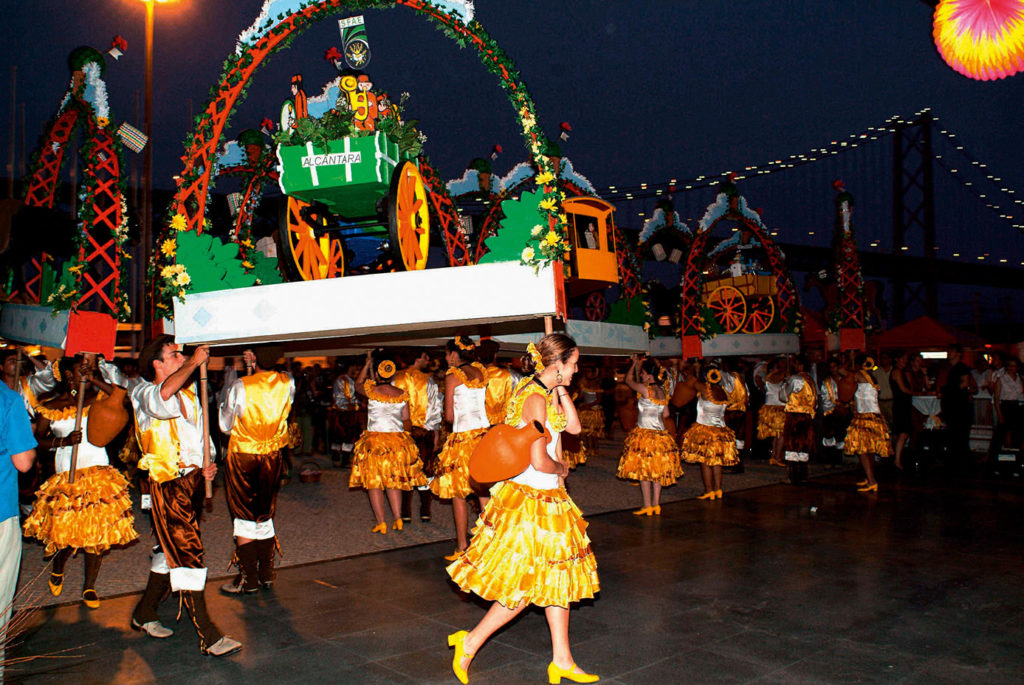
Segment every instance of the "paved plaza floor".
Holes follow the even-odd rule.
[[[826,473],[799,487],[780,483],[731,492],[721,501],[678,500],[665,505],[661,517],[637,517],[622,510],[588,516],[601,582],[600,596],[572,610],[571,638],[577,663],[611,683],[1021,683],[1024,670],[1024,611],[1021,586],[1024,537],[1019,521],[1024,492],[1019,486],[982,482],[883,482],[879,494],[856,494],[854,472]],[[94,612],[74,603],[37,610],[10,657],[42,657],[9,669],[8,682],[41,683],[454,683],[445,635],[473,625],[484,613],[485,605],[458,592],[447,580],[442,557],[452,549],[448,539],[281,569],[275,589],[242,599],[219,595],[212,581],[206,591],[211,614],[223,630],[245,643],[242,653],[223,659],[201,656],[187,619],[175,623],[176,601],[162,606],[162,619],[178,632],[162,642],[126,629],[137,592],[106,599]],[[481,649],[470,669],[470,683],[542,683],[551,653],[544,614],[530,609]]]

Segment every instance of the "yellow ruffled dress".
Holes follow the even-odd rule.
[[[606,437],[604,412],[599,404],[600,388],[585,384],[581,384],[581,398],[580,403],[585,406],[578,412],[582,428],[581,437],[587,437],[604,439]]]
[[[428,484],[418,450],[413,438],[403,429],[402,410],[407,401],[406,392],[398,397],[389,397],[376,391],[372,381],[367,381],[364,388],[368,398],[367,407],[368,422],[367,428],[354,445],[352,467],[349,483],[351,488],[408,490]]]
[[[880,411],[878,400],[878,389],[873,380],[866,372],[860,372],[857,379],[858,383],[854,399],[855,414],[847,430],[845,441],[844,453],[848,455],[876,454],[882,457],[890,457],[893,453],[889,428]]]
[[[469,379],[461,368],[450,368],[447,373],[457,376],[460,381],[453,391],[453,405],[454,411],[453,432],[449,434],[438,457],[438,466],[430,486],[431,491],[441,499],[466,498],[473,492],[469,477],[469,461],[477,445],[490,426],[486,408],[486,394],[487,384],[486,375],[480,380]],[[478,363],[473,363],[482,374],[486,374],[484,367]]]
[[[75,483],[68,483],[72,446],[57,448],[55,456],[56,473],[43,483],[37,492],[33,510],[24,523],[24,535],[45,543],[45,553],[48,557],[64,547],[101,555],[112,547],[126,545],[137,539],[128,482],[118,470],[109,465],[106,449],[90,444],[87,439],[88,411],[86,407],[82,423],[83,439],[79,446],[76,463]],[[58,437],[65,437],[74,431],[75,407],[52,411],[41,406],[36,411],[50,420],[50,430]]]
[[[592,597],[600,590],[596,562],[581,511],[570,498],[557,475],[537,472],[531,465],[522,474],[492,487],[490,501],[474,527],[472,541],[467,551],[446,568],[459,589],[514,609],[524,602],[535,605],[568,607],[573,602]],[[518,384],[509,406],[506,424],[521,426],[522,406],[528,396],[535,394],[546,396],[544,389],[527,377]],[[547,445],[548,454],[554,458],[559,433],[564,429],[566,418],[547,399],[548,407],[546,426],[554,437]]]
[[[705,389],[697,399],[697,417],[695,422],[684,434],[680,448],[683,459],[689,463],[697,463],[709,466],[732,466],[739,462],[734,432],[726,425],[724,417],[729,405],[728,399],[723,402],[716,402],[707,395]]]
[[[616,477],[629,480],[657,482],[664,486],[673,485],[683,474],[678,447],[673,437],[665,430],[662,414],[668,399],[654,400],[652,391],[649,398],[638,394],[639,417],[637,426],[629,432],[625,438]]]
[[[758,414],[757,429],[757,440],[773,439],[782,435],[785,422],[785,405],[780,398],[780,392],[785,382],[774,383],[766,380],[766,404],[761,407]]]

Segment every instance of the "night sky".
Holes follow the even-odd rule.
[[[875,125],[895,114],[909,116],[928,106],[968,150],[1024,198],[1020,113],[1024,107],[1024,76],[988,83],[968,80],[945,65],[931,43],[931,8],[919,0],[732,0],[622,1],[476,0],[476,17],[514,60],[537,103],[540,123],[554,137],[561,121],[569,121],[574,131],[562,150],[597,187],[651,183],[740,168],[803,152]],[[505,147],[495,169],[502,174],[525,157],[517,127],[505,95],[471,50],[461,50],[411,10],[365,11],[372,57],[368,72],[389,93],[411,92],[406,115],[418,119],[429,138],[425,151],[443,175],[457,178],[470,158],[487,155],[495,143]],[[114,119],[143,126],[135,111],[144,83],[144,7],[138,0],[6,0],[1,79],[9,80],[10,65],[18,65],[17,101],[25,103],[29,149],[56,108],[68,80],[66,54],[82,43],[106,50],[115,33],[128,39],[128,53],[117,62],[109,60],[106,77]],[[155,186],[171,187],[189,122],[189,101],[198,112],[241,31],[251,24],[262,3],[257,0],[177,0],[157,7],[155,54]],[[341,44],[335,19],[314,26],[260,70],[232,120],[231,137],[268,116],[275,120],[293,73],[303,72],[309,93],[336,73],[322,57],[326,48]],[[890,163],[879,152],[876,173],[870,161],[860,163],[854,194],[888,193]],[[1016,261],[1024,261],[1024,238],[1006,224],[988,221],[984,231]],[[763,196],[751,201],[782,223],[799,223]],[[0,107],[0,149],[8,160],[9,111]],[[829,201],[828,171],[821,174],[823,205]],[[876,229],[883,237],[888,229],[883,208]],[[708,191],[691,204],[702,206],[714,198]],[[958,233],[955,240],[973,240],[976,235]]]

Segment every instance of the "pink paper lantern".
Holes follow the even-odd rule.
[[[968,77],[980,80],[994,80],[1008,77],[1024,69],[1024,0],[940,0],[934,15],[933,36],[940,55],[956,71]]]

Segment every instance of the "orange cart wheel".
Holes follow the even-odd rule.
[[[747,317],[747,305],[743,294],[735,287],[727,285],[716,288],[711,292],[707,299],[707,305],[716,321],[721,325],[727,335],[740,332]]]
[[[281,223],[282,246],[286,253],[282,258],[286,270],[293,280],[318,280],[343,276],[345,267],[343,246],[340,239],[332,238],[327,234],[317,236],[310,219],[322,224],[326,217],[309,216],[309,204],[292,197],[288,197],[285,217]]]
[[[769,296],[754,296],[749,299],[747,303],[748,309],[748,315],[742,331],[746,333],[759,334],[767,330],[774,320],[775,312],[775,305],[773,299]]]
[[[392,248],[399,264],[406,270],[423,270],[426,266],[429,249],[429,234],[430,222],[427,192],[422,176],[417,166],[411,162],[407,161],[395,168],[392,178],[388,204],[388,225]]]

